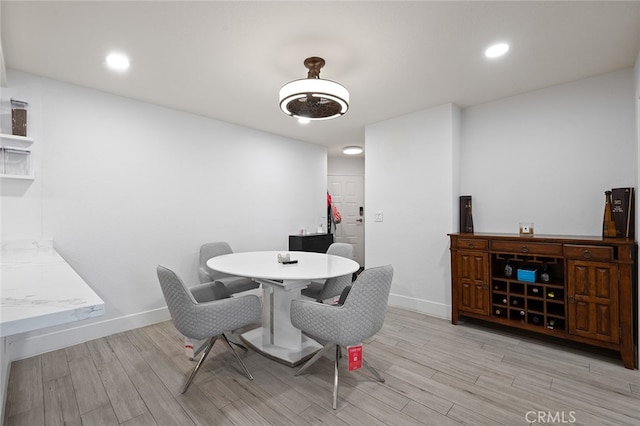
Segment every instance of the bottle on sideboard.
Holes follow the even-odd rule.
[[[555,327],[555,321],[554,319],[550,319],[547,323],[547,328],[550,329],[554,329]]]
[[[605,205],[603,223],[603,237],[607,237],[616,238],[616,228],[612,213],[611,201],[612,191],[608,190],[610,191],[605,191]]]
[[[547,294],[547,297],[552,299],[555,298],[555,293],[553,291],[549,291]]]

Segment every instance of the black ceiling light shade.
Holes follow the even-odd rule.
[[[345,87],[333,81],[319,78],[320,70],[325,64],[324,58],[316,57],[305,58],[304,64],[308,71],[308,78],[295,80],[284,85],[280,91],[280,107],[285,114],[301,119],[316,120],[324,120],[338,117],[346,113],[349,107],[349,92]]]

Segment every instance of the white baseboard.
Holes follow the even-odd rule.
[[[401,308],[445,319],[451,319],[451,304],[443,304],[421,299],[412,298],[395,294],[389,294],[389,306]]]
[[[164,307],[159,309],[111,319],[85,324],[81,322],[76,323],[71,327],[51,332],[42,331],[37,334],[30,333],[27,337],[22,338],[21,335],[7,337],[7,354],[10,361],[22,359],[96,339],[118,333],[168,320],[170,316],[168,309]]]

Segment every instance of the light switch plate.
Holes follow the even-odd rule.
[[[381,212],[376,212],[374,216],[375,222],[383,222],[383,213]]]

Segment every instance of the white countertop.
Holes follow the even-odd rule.
[[[17,241],[2,244],[0,255],[0,336],[7,336],[104,315],[105,310],[104,302],[55,250],[51,241]]]

